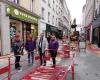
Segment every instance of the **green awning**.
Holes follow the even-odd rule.
[[[6,7],[6,13],[9,17],[10,16],[14,17],[23,21],[26,21],[32,23],[38,23],[38,17],[32,15],[20,9],[17,9],[16,7],[9,5]]]

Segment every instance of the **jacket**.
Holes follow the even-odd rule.
[[[36,41],[31,40],[27,40],[25,45],[25,49],[29,52],[34,51],[32,50],[36,49]]]
[[[44,36],[42,42],[42,48],[41,46],[42,52],[43,53],[44,53],[46,48],[47,48],[48,43],[46,38]],[[39,41],[40,43],[40,37],[38,40],[38,48],[40,48]]]
[[[53,41],[51,40],[48,46],[49,50],[49,51],[53,51],[57,52],[58,48],[59,48],[59,44],[58,41]]]
[[[21,54],[22,44],[21,46],[21,41],[19,40],[17,41],[15,40],[12,47],[13,51],[14,51],[14,55],[20,55]]]

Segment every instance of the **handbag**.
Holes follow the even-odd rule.
[[[36,53],[35,60],[39,60],[40,58],[40,57],[37,51]]]
[[[45,60],[50,60],[50,55],[48,51],[45,53]]]
[[[50,60],[50,55],[46,55],[45,58],[45,60]]]

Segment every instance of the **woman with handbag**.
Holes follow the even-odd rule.
[[[54,37],[54,34],[51,38],[51,40],[48,46],[49,51],[52,58],[53,64],[52,68],[53,67],[57,66],[56,65],[56,59],[57,53],[59,46],[58,40],[57,42],[55,35]]]
[[[29,65],[31,62],[33,65],[34,61],[34,52],[36,48],[36,40],[34,39],[33,41],[33,36],[30,34],[28,38],[27,36],[27,40],[25,44],[25,48],[28,53],[28,61]]]

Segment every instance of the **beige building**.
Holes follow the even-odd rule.
[[[39,23],[39,33],[44,32],[51,32],[51,34],[55,34],[56,36],[61,38],[63,34],[63,33],[67,35],[68,35],[69,30],[70,26],[71,17],[70,12],[65,1],[66,0],[41,0],[41,19]]]
[[[27,31],[34,35],[36,37],[38,34],[38,22],[40,18],[40,5],[36,5],[39,4],[40,0],[0,0],[0,31],[1,29],[0,34],[1,32],[0,37],[0,42],[1,40],[0,49],[1,47],[0,51],[2,55],[5,55],[10,53],[12,49],[12,42],[14,39],[15,33],[16,31],[20,32],[20,39],[23,41],[27,40],[26,39],[26,35]]]

